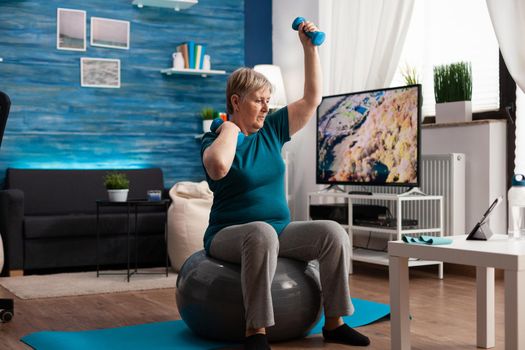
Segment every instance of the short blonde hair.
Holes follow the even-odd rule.
[[[260,90],[262,88],[268,88],[271,94],[272,92],[272,85],[264,75],[250,68],[244,67],[236,70],[230,75],[227,82],[226,99],[227,113],[231,115],[234,111],[231,101],[231,97],[236,94],[242,99],[248,94],[254,91]]]

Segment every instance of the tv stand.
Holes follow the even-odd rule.
[[[413,187],[407,191],[400,194],[398,195],[400,196],[404,196],[419,195],[426,196],[427,194],[422,191],[419,187]]]
[[[353,235],[356,231],[373,232],[388,238],[388,240],[399,240],[403,234],[418,236],[423,234],[443,237],[444,233],[443,206],[443,196],[437,195],[412,195],[388,193],[356,194],[351,194],[335,192],[310,192],[307,197],[307,220],[311,220],[310,213],[310,205],[320,203],[342,203],[347,206],[348,214],[348,222],[340,225],[348,232],[351,246],[353,243]],[[396,223],[395,227],[386,227],[361,224],[353,224],[353,204],[374,204],[392,207]],[[417,216],[418,223],[416,227],[403,226],[403,220],[411,205],[418,206],[430,206],[434,208],[433,215],[437,218],[436,222],[426,224]],[[356,261],[389,266],[388,252],[380,251],[363,248],[353,247],[351,261]],[[438,265],[438,278],[443,279],[443,265],[440,261],[410,260],[408,266]],[[406,194],[412,194],[417,191],[413,189]],[[350,263],[350,274],[354,271]]]

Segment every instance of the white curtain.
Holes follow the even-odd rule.
[[[496,35],[503,57],[511,75],[523,92],[525,90],[525,47],[524,43],[525,33],[525,1],[521,0],[487,0],[487,4]]]
[[[516,90],[516,115],[515,144],[515,151],[514,174],[525,174],[525,93],[518,87]]]
[[[525,139],[525,104],[523,101],[523,93],[525,89],[525,1],[521,0],[487,0],[487,5],[502,55],[509,71],[521,91],[517,91],[516,136],[515,165],[515,173],[520,173],[525,174],[525,143],[518,141]]]
[[[397,68],[409,25],[414,5],[414,0],[333,0],[332,15],[330,66],[328,85],[326,91],[330,94],[335,94],[368,89],[381,88],[389,85]]]

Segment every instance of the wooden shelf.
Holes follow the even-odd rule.
[[[163,74],[170,75],[174,74],[183,75],[199,75],[203,77],[205,77],[208,75],[222,75],[226,74],[226,71],[222,70],[212,70],[190,69],[181,69],[170,68],[166,69],[162,69],[161,72]]]
[[[189,8],[198,3],[198,0],[133,0],[132,4],[137,6],[137,7],[141,8],[145,6],[153,7],[170,8],[176,11],[184,10]]]

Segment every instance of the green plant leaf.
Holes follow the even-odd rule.
[[[442,103],[460,101],[470,101],[472,96],[472,70],[470,62],[460,62],[447,65],[434,66],[434,90],[436,103]]]
[[[214,109],[210,107],[206,107],[202,108],[200,113],[203,120],[213,120],[215,117],[215,113],[216,113]]]
[[[104,177],[104,184],[107,190],[108,189],[129,189],[129,181],[126,175],[127,174],[116,172],[108,172]]]
[[[401,69],[401,71],[400,72],[404,80],[406,85],[412,85],[419,84],[419,75],[416,68],[412,67],[407,64]]]

